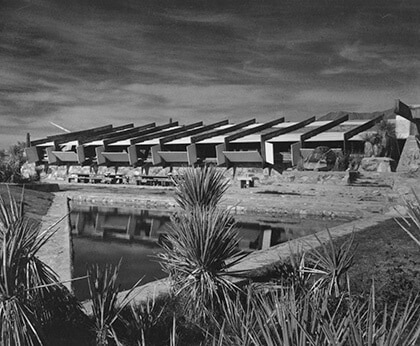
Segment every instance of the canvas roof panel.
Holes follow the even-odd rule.
[[[344,139],[344,132],[324,132],[317,135],[306,140],[307,142],[330,141],[343,141]]]
[[[226,137],[227,137],[233,133],[236,133],[234,132],[230,132],[232,133],[227,133],[223,135],[220,135],[205,139],[198,142],[196,143],[203,144],[219,144],[224,143]],[[244,130],[253,128],[262,124],[252,124],[247,126],[240,130]]]
[[[147,140],[143,142],[136,143],[136,145],[150,145],[150,146],[159,144],[160,143],[159,140],[161,138],[152,138],[154,139]]]
[[[96,146],[100,146],[104,144],[104,141],[102,140],[94,140],[96,141],[89,142],[82,144],[85,146],[91,146],[95,145]]]
[[[187,145],[192,143],[190,139],[194,136],[186,136],[166,143],[164,144],[172,145],[179,144],[183,144]],[[231,127],[235,125],[233,124],[225,124],[227,125],[222,125],[213,129],[203,132],[203,134],[207,132],[225,129]]]
[[[165,143],[165,145],[178,144],[191,144],[191,137],[193,136],[187,136],[182,138],[176,139],[172,141]]]
[[[298,133],[294,132],[293,133],[289,133],[278,136],[271,139],[267,142],[299,142],[301,137],[302,133]]]
[[[54,146],[54,142],[53,141],[51,142],[42,143],[35,146],[39,147],[49,147]]]
[[[130,146],[130,139],[125,139],[127,140],[122,140],[117,142],[111,143],[110,142],[109,146]]]
[[[261,134],[251,134],[237,139],[232,141],[231,143],[251,143],[260,142],[261,140]]]
[[[297,124],[297,122],[282,122],[284,123],[280,123],[273,126],[269,129],[276,128],[284,128]]]
[[[228,134],[226,135],[222,135],[216,136],[202,140],[196,143],[200,144],[219,144],[224,143],[224,141]]]

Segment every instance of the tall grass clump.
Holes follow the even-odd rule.
[[[379,312],[377,307],[378,305],[374,285],[372,284],[371,290],[369,295],[367,301],[363,302],[358,301],[354,302],[351,298],[346,318],[348,327],[348,342],[349,346],[364,345],[393,346],[406,345],[416,345],[420,334],[420,303],[419,296],[410,297],[402,308],[402,312],[398,314],[399,308],[398,303],[390,310],[386,304]]]
[[[23,202],[17,203],[9,193],[9,200],[7,204],[0,196],[0,319],[1,323],[0,334],[0,345],[38,345],[43,344],[45,337],[43,330],[59,312],[66,314],[68,298],[68,292],[59,282],[56,273],[47,265],[37,257],[39,251],[42,247],[54,233],[52,230],[57,224],[42,232],[39,224],[24,217]],[[54,300],[55,304],[47,304]]]
[[[373,286],[370,294],[365,301],[355,299],[347,293],[342,295],[337,301],[329,293],[327,287],[309,291],[302,295],[297,295],[293,288],[282,287],[275,290],[262,290],[257,286],[248,293],[248,299],[245,303],[237,300],[227,305],[224,311],[225,318],[216,322],[217,331],[212,334],[213,345],[250,345],[325,346],[335,345],[340,346],[414,346],[419,338],[420,332],[419,299],[415,297],[411,298],[405,305],[401,314],[397,315],[397,307],[389,311],[386,306],[379,312],[377,308],[377,300]]]

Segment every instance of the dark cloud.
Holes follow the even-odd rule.
[[[237,122],[254,116],[262,121],[281,115],[293,120],[337,110],[366,111],[386,109],[392,106],[392,99],[400,97],[409,103],[418,103],[419,79],[420,4],[413,0],[363,0],[263,0],[259,1],[235,0],[212,1],[208,0],[58,0],[4,1],[0,3],[0,147],[10,144],[10,138],[22,139],[29,129],[36,138],[55,132],[47,123],[53,121],[72,129],[100,124],[150,121],[165,122],[170,118],[186,122],[202,119],[209,122],[227,118]]]

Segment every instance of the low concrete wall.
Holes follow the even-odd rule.
[[[52,268],[58,275],[60,280],[66,282],[64,283],[71,291],[72,267],[72,254],[71,237],[68,219],[67,197],[62,193],[56,193],[52,204],[46,215],[42,219],[41,223],[42,227],[41,230],[45,230],[50,229],[51,233],[55,232],[46,244],[39,250],[39,258]]]

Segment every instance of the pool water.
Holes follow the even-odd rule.
[[[121,260],[119,279],[122,289],[128,289],[141,277],[143,284],[166,276],[161,267],[156,256],[161,250],[160,243],[171,230],[170,225],[171,212],[162,210],[130,208],[120,208],[72,204],[70,220],[73,248],[73,278],[86,276],[86,269],[89,264],[97,263],[101,265],[110,264],[116,264]],[[349,220],[327,219],[304,219],[288,217],[268,217],[239,215],[234,217],[238,224],[241,249],[247,251],[262,249],[315,232],[344,223]],[[75,280],[73,286],[76,296],[80,299],[86,299],[88,295],[87,280]]]

